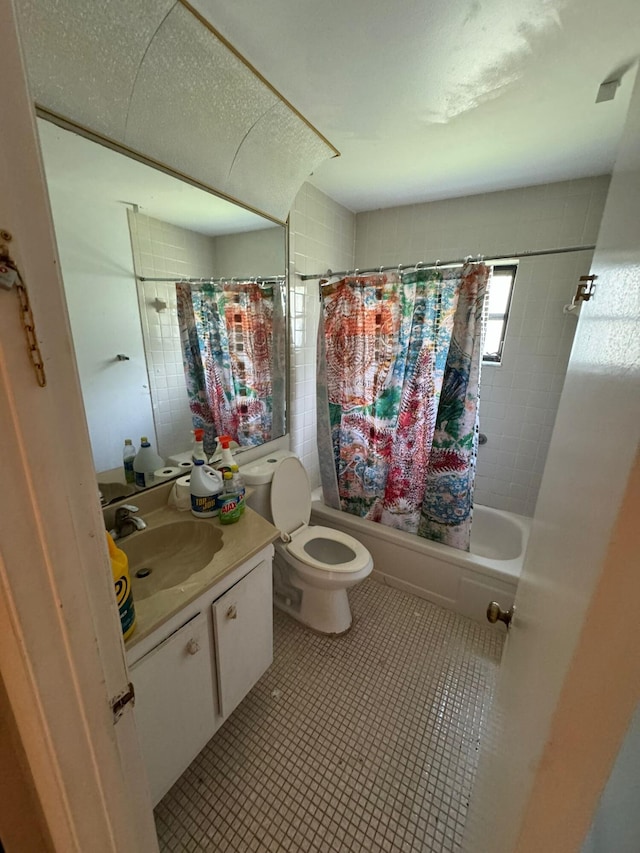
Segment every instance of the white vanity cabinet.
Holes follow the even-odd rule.
[[[272,583],[272,545],[245,563],[235,569],[127,652],[130,676],[135,692],[134,712],[142,752],[147,770],[152,801],[154,807],[186,769],[224,721],[254,685],[273,660]]]

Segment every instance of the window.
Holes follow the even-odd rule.
[[[483,356],[483,362],[501,363],[509,310],[517,268],[516,264],[509,265],[494,265],[493,275],[490,284],[488,302],[486,309],[486,326]]]

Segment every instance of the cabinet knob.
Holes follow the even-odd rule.
[[[227,618],[230,619],[236,619],[237,617],[237,609],[235,605],[231,605],[228,609],[226,613]]]
[[[200,648],[199,644],[196,640],[192,639],[187,643],[187,651],[189,655],[194,655],[198,652]]]

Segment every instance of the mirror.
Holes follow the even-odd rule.
[[[221,396],[234,417],[223,426],[241,446],[252,446],[282,436],[286,430],[286,241],[285,226],[40,118],[38,125],[74,345],[96,469],[102,481],[122,478],[122,452],[125,438],[132,438],[136,447],[144,434],[168,465],[191,449],[193,426],[206,426],[207,449],[212,452],[218,414],[204,411],[202,396],[193,391],[198,382],[190,381],[188,396],[184,356],[200,336],[200,354],[204,370],[201,392]],[[192,278],[209,280],[181,284],[183,311],[179,311],[176,282]],[[184,321],[188,305],[195,324]]]

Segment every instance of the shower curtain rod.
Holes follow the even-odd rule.
[[[389,266],[383,266],[361,269],[344,270],[336,272],[329,270],[320,274],[296,274],[302,281],[322,279],[328,277],[355,275],[366,273],[380,273],[393,270],[399,272],[405,271],[414,268],[422,268],[426,269],[464,264],[472,260],[473,256],[469,255],[464,258],[444,261],[439,260],[427,263],[422,261],[407,265],[401,264]],[[481,256],[477,256],[478,261],[485,260],[489,263],[493,262],[527,258],[548,255],[594,250],[596,245],[583,245],[544,250],[515,253],[498,257],[494,256],[485,259]]]
[[[137,276],[137,279],[142,282],[159,282],[182,283],[212,283],[219,282],[242,283],[248,282],[263,283],[282,283],[286,280],[284,275],[264,276],[248,276],[244,277],[240,276],[229,277],[221,276],[204,278],[186,277],[155,277]]]

